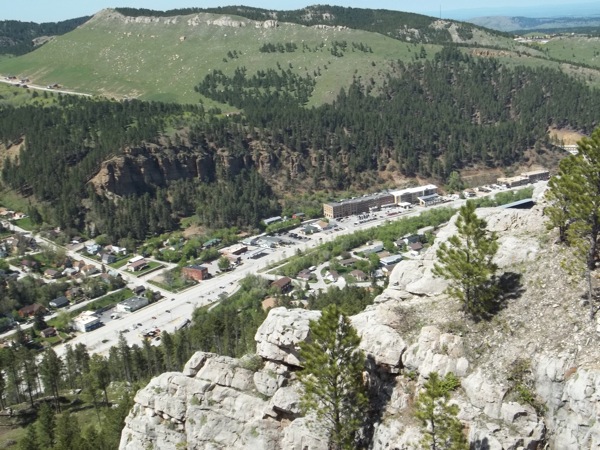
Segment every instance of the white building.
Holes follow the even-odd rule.
[[[118,303],[115,309],[120,312],[133,312],[144,307],[148,305],[149,302],[147,298],[135,296]]]
[[[73,319],[72,324],[74,329],[81,332],[89,332],[103,325],[101,321],[99,317],[95,315],[92,311],[85,311]]]
[[[407,203],[414,204],[419,202],[419,197],[423,197],[432,195],[437,193],[437,186],[432,184],[421,186],[390,192],[394,197],[396,204]]]

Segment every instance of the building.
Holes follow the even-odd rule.
[[[200,265],[192,264],[182,268],[182,273],[186,278],[195,280],[196,281],[200,281],[205,280],[209,278],[208,268],[204,266]]]
[[[244,256],[245,259],[253,259],[255,260],[265,256],[269,254],[268,250],[261,248],[260,248],[247,252]]]
[[[361,253],[365,255],[371,254],[378,253],[384,250],[384,245],[382,241],[377,241],[369,244],[356,249],[355,252],[357,254]]]
[[[418,200],[420,205],[425,207],[434,205],[439,203],[443,201],[443,198],[437,194],[432,194],[430,195],[429,195],[418,197]]]
[[[529,179],[527,177],[521,176],[516,176],[514,177],[502,177],[497,179],[497,183],[501,185],[505,185],[509,188],[510,188],[527,185],[529,183]]]
[[[62,274],[61,273],[60,271],[53,269],[46,269],[44,272],[44,278],[51,279],[55,279],[60,278]]]
[[[73,319],[72,324],[73,328],[78,331],[83,332],[88,332],[98,328],[103,325],[99,317],[90,311],[85,311],[75,318]]]
[[[27,317],[32,317],[39,313],[41,313],[46,314],[47,310],[43,305],[36,303],[34,304],[25,306],[18,310],[18,312],[19,316],[24,318]]]
[[[209,248],[214,247],[220,244],[221,240],[222,239],[215,238],[213,239],[211,239],[203,244],[202,248],[204,249],[208,249]]]
[[[292,280],[288,277],[283,277],[271,283],[271,287],[273,287],[280,291],[281,293],[285,293],[289,292],[292,288]]]
[[[415,204],[419,202],[419,197],[424,197],[432,195],[437,193],[437,186],[432,184],[421,186],[390,192],[394,196],[393,203],[398,204],[402,204],[406,203]]]
[[[271,217],[263,220],[263,223],[266,225],[264,226],[269,226],[270,224],[278,222],[282,220],[282,217],[280,216],[274,216],[276,217]]]
[[[257,245],[258,246],[264,248],[272,248],[276,247],[281,244],[281,239],[276,237],[270,236],[263,236],[258,240]]]
[[[350,275],[360,282],[365,281],[367,281],[368,277],[367,276],[363,271],[357,269],[350,272]]]
[[[69,305],[69,300],[64,296],[60,296],[49,302],[49,306],[55,308],[61,308],[66,306]]]
[[[323,212],[325,217],[329,219],[339,218],[357,214],[367,213],[374,209],[378,209],[387,204],[394,203],[394,195],[387,193],[378,193],[339,202],[332,202],[323,204]]]
[[[550,178],[550,174],[548,170],[544,170],[531,171],[522,173],[521,175],[528,178],[529,182],[532,183],[543,180],[547,180]]]
[[[223,254],[236,255],[240,255],[248,251],[248,249],[247,245],[242,244],[239,243],[222,249],[219,251]]]
[[[116,262],[116,257],[114,254],[108,253],[103,253],[101,258],[101,262],[104,264],[111,264],[115,262]]]
[[[118,303],[115,309],[120,312],[133,312],[138,310],[148,305],[149,303],[148,299],[144,297],[135,296]]]
[[[47,338],[52,337],[57,335],[57,332],[55,328],[51,327],[50,327],[41,331],[40,333],[43,338]]]
[[[394,265],[401,261],[403,256],[399,255],[391,255],[380,259],[380,265],[383,266],[387,266]]]
[[[132,259],[127,266],[127,270],[133,272],[135,272],[143,270],[148,267],[148,261],[143,258],[139,259],[134,259],[136,260],[132,262],[131,263]]]
[[[303,280],[308,281],[312,279],[316,279],[316,275],[309,270],[307,269],[303,269],[298,273],[297,278]]]

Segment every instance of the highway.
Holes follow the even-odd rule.
[[[328,231],[313,234],[305,240],[293,245],[271,249],[271,253],[256,260],[242,259],[242,264],[231,271],[219,274],[179,293],[171,293],[148,283],[147,279],[157,275],[155,273],[139,278],[133,274],[124,270],[120,272],[130,288],[141,285],[154,290],[159,290],[165,296],[161,300],[132,313],[119,313],[120,318],[106,321],[104,326],[87,333],[80,333],[67,343],[73,346],[78,343],[84,343],[91,353],[107,354],[110,348],[116,345],[121,332],[129,345],[141,345],[143,341],[141,331],[155,328],[172,333],[185,318],[190,319],[195,308],[217,303],[220,293],[233,294],[239,287],[238,281],[250,274],[258,274],[270,264],[280,262],[295,254],[298,249],[306,251],[340,236],[377,226],[383,223],[418,215],[433,208],[442,207],[459,208],[466,201],[458,199],[425,208],[418,206],[391,217],[382,212],[376,213],[377,219],[361,224],[355,224],[355,218],[348,218],[342,222],[337,221],[338,230]],[[66,250],[70,255],[78,259],[82,259],[100,266],[98,261],[84,257],[73,250]],[[64,353],[64,343],[55,347],[56,352],[60,355]],[[485,195],[495,195],[496,191]],[[268,276],[273,280],[278,276]],[[154,346],[160,341],[153,341]]]

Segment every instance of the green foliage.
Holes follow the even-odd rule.
[[[449,295],[460,301],[465,311],[475,317],[485,317],[490,313],[497,293],[497,288],[492,279],[497,269],[493,259],[498,249],[497,237],[495,233],[490,233],[486,230],[487,222],[478,218],[475,212],[475,203],[468,201],[460,210],[456,223],[457,234],[449,238],[447,243],[442,243],[437,252],[438,263],[434,265],[433,273],[448,280],[450,284],[447,290]]]
[[[365,387],[362,380],[362,373],[365,367],[365,356],[359,348],[360,338],[350,323],[348,317],[341,313],[335,304],[324,309],[320,320],[310,322],[310,341],[300,342],[300,357],[304,368],[299,374],[299,379],[305,389],[301,399],[301,406],[305,413],[314,413],[316,417],[316,428],[326,433],[330,443],[330,448],[338,450],[355,448],[357,433],[363,425],[369,405]]]
[[[331,305],[335,305],[338,309],[340,313],[351,316],[363,311],[367,306],[372,304],[375,297],[380,293],[380,289],[371,290],[351,285],[347,285],[341,289],[337,287],[331,287],[326,291],[313,296],[309,297],[309,308],[313,310],[323,310]]]
[[[573,267],[574,271],[587,274],[590,302],[590,316],[595,315],[594,305],[591,299],[593,288],[591,280],[591,271],[595,269],[598,259],[598,247],[600,236],[600,128],[597,128],[590,138],[584,138],[578,142],[578,153],[564,158],[559,165],[558,174],[550,180],[548,196],[550,203],[545,212],[548,217],[548,225],[559,229],[560,238],[570,246],[578,264]]]
[[[458,405],[449,405],[450,392],[460,385],[455,376],[451,372],[441,379],[437,372],[432,372],[424,385],[424,390],[419,394],[415,406],[415,416],[421,424],[421,428],[424,435],[419,448],[430,450],[469,450],[469,444],[463,432],[462,423],[456,418],[459,411]]]

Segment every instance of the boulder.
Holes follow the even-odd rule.
[[[293,366],[300,366],[298,353],[299,349],[298,344],[306,339],[309,333],[309,321],[320,319],[320,312],[301,309],[287,309],[283,307],[270,309],[268,316],[258,329],[255,338],[257,345],[257,354],[265,359]]]

